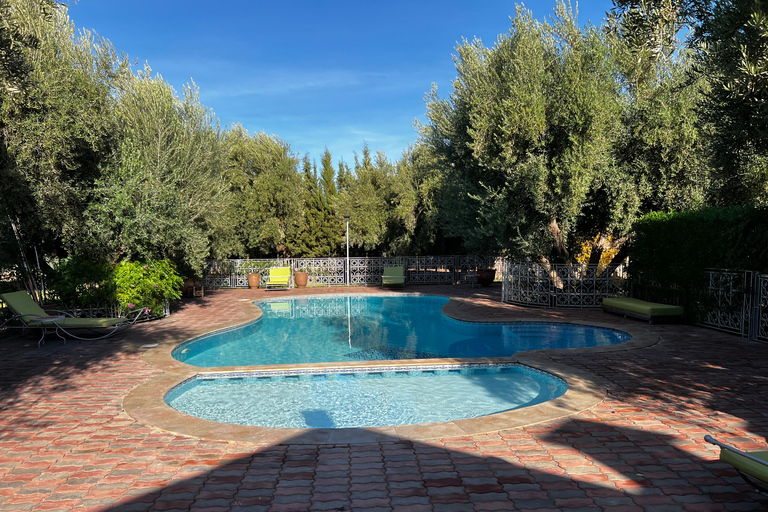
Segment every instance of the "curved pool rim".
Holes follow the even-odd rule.
[[[499,325],[508,325],[514,323],[528,323],[562,325],[575,325],[589,327],[593,327],[630,335],[630,339],[622,343],[614,344],[609,346],[622,345],[630,341],[634,336],[626,331],[612,326],[608,326],[568,321],[544,320],[540,319],[534,320],[501,321],[489,320],[469,320],[455,317],[446,313],[445,308],[453,301],[449,297],[447,302],[441,308],[442,314],[453,321],[466,324]],[[173,347],[171,354],[173,355],[182,350],[184,346],[192,344],[210,337],[247,327],[254,323],[261,321],[262,311],[259,305],[264,303],[285,301],[287,299],[272,299],[266,298],[253,301],[250,303],[259,309],[260,313],[257,318],[232,326],[215,330],[189,339]],[[335,294],[313,295],[305,298],[321,298],[344,296],[342,297],[359,297],[371,295],[370,294]],[[538,349],[520,352],[520,354],[546,350],[550,352],[561,350],[593,349],[599,347],[582,347],[578,348],[558,349]],[[225,366],[219,367],[212,367],[189,365],[204,371],[210,371],[214,368],[229,368]],[[418,293],[420,294],[408,294],[424,297],[447,298],[441,295]],[[263,366],[278,366],[276,365],[247,365],[242,368],[251,368]],[[376,294],[380,296],[399,296],[391,294]],[[292,296],[288,299],[303,298],[303,296]],[[337,364],[345,364],[351,361],[344,361]],[[180,362],[187,364],[183,361],[176,359]],[[447,357],[442,359],[453,359]],[[311,364],[321,364],[319,363],[307,363]],[[510,357],[515,357],[516,353]],[[291,363],[290,365],[299,363]]]
[[[575,349],[547,349],[517,353],[512,357],[455,359],[451,358],[389,361],[357,361],[342,363],[308,363],[304,364],[199,368],[179,362],[170,355],[176,346],[192,339],[237,327],[259,319],[262,313],[252,299],[238,299],[244,316],[236,321],[184,335],[170,335],[156,346],[147,348],[143,355],[144,361],[165,372],[135,388],[123,398],[125,412],[141,423],[162,431],[204,439],[256,443],[281,444],[361,444],[401,440],[422,440],[479,434],[517,428],[566,417],[598,405],[606,396],[606,388],[594,374],[563,364],[554,363],[549,355],[571,352]],[[274,370],[326,368],[373,368],[395,364],[403,366],[447,363],[497,364],[518,363],[552,374],[566,381],[569,390],[556,399],[529,407],[475,418],[446,422],[410,425],[340,429],[302,429],[255,427],[220,423],[193,417],[177,411],[165,403],[164,398],[170,389],[196,374],[262,370]],[[474,317],[461,309],[471,298],[435,293],[405,292],[409,295],[441,296],[450,299],[442,308],[443,314],[455,320],[478,323],[497,323],[528,322],[568,323],[620,330],[633,336],[623,344],[579,349],[590,352],[614,352],[648,347],[658,342],[659,337],[647,331],[640,322],[628,323],[596,321],[566,321],[536,317],[495,318],[488,320]],[[290,298],[353,295],[342,291],[337,293],[294,295]],[[373,290],[378,295],[401,295],[401,293],[383,293]]]

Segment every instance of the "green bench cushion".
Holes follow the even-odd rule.
[[[768,483],[768,466],[756,462],[727,449],[721,449],[720,460],[731,465],[749,475],[764,482]],[[748,452],[751,455],[767,462],[768,464],[768,451],[760,451],[756,452]]]
[[[404,273],[404,266],[395,266],[393,267],[385,267],[383,271],[382,284],[404,284],[405,280]]]
[[[30,326],[49,327],[59,326],[65,329],[70,328],[85,328],[104,328],[113,327],[126,321],[126,318],[120,318],[116,317],[108,318],[77,318],[67,317],[56,321],[31,322]]]
[[[649,317],[672,316],[682,316],[684,313],[684,307],[650,302],[643,301],[638,299],[621,297],[619,298],[603,298],[603,306],[645,315]]]

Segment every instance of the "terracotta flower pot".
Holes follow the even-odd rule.
[[[307,286],[308,278],[308,272],[294,272],[294,283],[297,288],[304,288]]]
[[[254,289],[258,289],[260,285],[260,274],[256,273],[249,273],[248,276],[248,284],[250,288]]]
[[[494,282],[496,272],[495,269],[478,269],[477,272],[477,276],[478,284],[484,287],[490,286]]]

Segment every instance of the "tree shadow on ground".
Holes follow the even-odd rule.
[[[191,337],[202,328],[216,327],[217,311],[222,310],[222,318],[231,318],[233,314],[225,315],[223,309],[238,309],[237,299],[222,302],[222,292],[214,292],[203,298],[182,300],[172,305],[172,315],[167,318],[137,324],[108,338],[100,340],[62,340],[54,334],[47,335],[44,344],[38,349],[39,329],[12,330],[0,336],[0,350],[3,356],[0,362],[0,411],[16,405],[19,395],[30,396],[73,391],[78,387],[77,379],[85,372],[96,369],[108,371],[115,361],[127,358],[135,360],[135,373],[133,381],[158,372],[141,361],[141,356],[145,350],[144,345],[150,345],[169,339],[187,336]],[[194,316],[207,316],[202,321],[194,321]]]
[[[237,445],[240,454],[211,468],[200,454],[221,450],[221,443],[204,442],[185,460],[166,455],[145,466],[152,472],[134,472],[135,481],[110,510],[114,512],[133,512],[153,510],[225,510],[238,511],[391,509],[417,511],[544,510],[593,511],[674,511],[761,510],[768,504],[764,497],[751,491],[730,467],[712,459],[714,451],[697,436],[689,437],[648,428],[638,428],[605,422],[572,419],[480,436],[453,438],[432,442],[386,439],[374,445],[311,445],[299,435],[284,445],[260,446]],[[109,473],[96,488],[107,487],[116,479]],[[131,467],[130,455],[118,466]],[[115,470],[115,475],[128,475]]]
[[[597,376],[607,387],[610,399],[635,406],[649,412],[675,415],[678,420],[705,425],[709,422],[728,421],[741,429],[762,436],[768,436],[768,404],[765,393],[768,386],[768,353],[766,344],[743,340],[736,336],[699,327],[681,326],[648,327],[662,336],[660,342],[643,349],[595,354],[574,352],[551,356],[552,361],[587,370]]]

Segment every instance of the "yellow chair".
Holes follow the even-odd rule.
[[[269,268],[265,280],[265,287],[267,290],[284,289],[290,289],[292,285],[291,267],[276,267],[274,268]]]
[[[382,279],[382,287],[387,286],[399,286],[404,287],[405,283],[404,268],[403,266],[393,266],[391,267],[385,267],[383,272]]]

